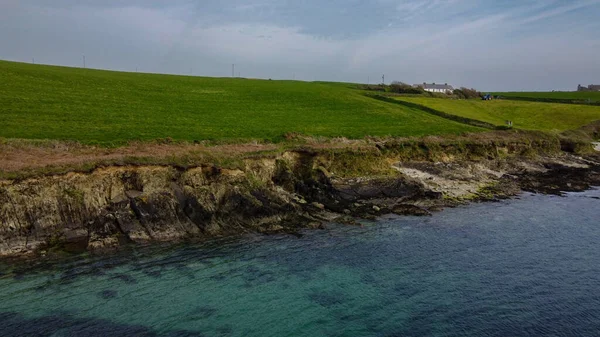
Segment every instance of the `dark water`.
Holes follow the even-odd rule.
[[[338,226],[325,231],[307,231],[302,238],[287,236],[253,237],[182,247],[139,249],[108,257],[80,258],[44,266],[20,265],[0,268],[0,336],[600,336],[600,189],[566,197],[523,196],[521,200],[482,204],[447,210],[430,218],[387,218],[362,228]]]

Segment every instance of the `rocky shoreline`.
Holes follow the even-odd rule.
[[[590,152],[583,156],[563,151],[560,144],[541,143],[534,145],[528,141],[521,143],[490,143],[466,146],[459,151],[456,145],[439,149],[435,158],[415,154],[415,150],[393,143],[377,143],[374,151],[323,151],[307,148],[243,160],[242,167],[226,168],[210,164],[184,168],[166,165],[117,166],[102,167],[89,172],[0,181],[0,257],[30,257],[53,256],[67,252],[103,252],[134,244],[195,240],[253,232],[266,233],[295,233],[304,228],[324,228],[331,222],[359,225],[362,219],[373,219],[386,214],[427,216],[444,208],[475,201],[491,201],[514,196],[524,191],[559,194],[565,191],[581,191],[600,185],[600,156],[598,152]],[[420,149],[427,155],[432,149]],[[410,159],[405,158],[410,149]]]

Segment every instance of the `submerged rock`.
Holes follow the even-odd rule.
[[[396,205],[392,208],[391,212],[397,215],[404,215],[425,216],[431,216],[432,214],[430,211],[415,205],[405,204],[399,204],[401,205]]]
[[[98,295],[100,298],[107,299],[112,299],[117,297],[118,296],[118,292],[115,290],[104,290],[100,292],[99,291]]]

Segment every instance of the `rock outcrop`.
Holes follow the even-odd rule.
[[[516,194],[523,189],[553,193],[568,190],[581,190],[600,183],[598,157],[585,159],[566,154],[528,159],[513,149],[497,149],[491,158],[478,157],[472,160],[455,160],[449,157],[437,161],[427,160],[402,161],[400,155],[381,146],[375,161],[358,153],[352,161],[349,153],[342,156],[325,152],[291,151],[263,158],[245,159],[242,168],[224,168],[209,164],[190,168],[180,168],[169,166],[130,166],[98,168],[91,172],[38,177],[20,181],[12,180],[0,181],[0,256],[22,256],[51,253],[57,251],[103,251],[125,245],[166,241],[171,242],[252,232],[296,232],[302,228],[322,228],[330,221],[356,223],[354,219],[371,219],[383,214],[422,215],[469,200],[491,200]]]

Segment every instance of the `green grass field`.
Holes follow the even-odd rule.
[[[490,123],[498,126],[505,125],[505,121],[512,120],[515,128],[532,130],[553,131],[564,131],[578,128],[600,119],[600,107],[581,105],[501,100],[484,101],[480,100],[461,100],[409,97],[396,98],[403,101],[422,105],[443,112]]]
[[[536,99],[546,99],[569,100],[583,100],[600,101],[600,92],[579,92],[576,91],[572,92],[507,92],[495,93],[493,94],[508,98],[513,97],[529,98]]]
[[[418,136],[434,134],[453,134],[480,129],[448,120],[414,109],[375,100],[349,85],[339,84],[196,77],[130,73],[35,65],[0,61],[0,137],[11,138],[75,140],[83,143],[120,144],[133,140],[150,140],[170,137],[175,140],[279,140],[285,133],[295,132],[315,136],[360,138],[366,136]]]

